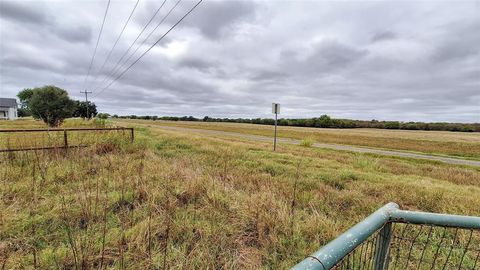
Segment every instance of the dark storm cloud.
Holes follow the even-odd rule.
[[[195,1],[183,1],[134,56],[115,73],[112,69],[162,2],[142,0],[131,22],[103,70],[99,69],[136,1],[112,1],[90,78],[84,82],[107,1],[39,1],[24,3],[17,1],[2,1],[0,13],[0,96],[14,96],[21,88],[54,84],[66,89],[75,98],[82,98],[79,92],[89,88],[94,91],[92,98],[102,111],[120,114],[183,115],[226,117],[270,117],[270,103],[276,101],[282,104],[282,117],[312,117],[326,113],[336,117],[403,120],[480,122],[480,25],[479,6],[473,1],[450,2],[410,1],[206,1],[122,77],[104,91],[100,91],[167,30]],[[143,39],[178,0],[167,0],[165,5],[139,40]]]

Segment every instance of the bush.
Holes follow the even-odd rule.
[[[312,147],[312,146],[314,142],[310,139],[303,139],[300,143],[301,146],[306,147]]]
[[[110,116],[110,114],[106,113],[99,113],[98,115],[97,113],[97,118],[102,119],[108,119]]]

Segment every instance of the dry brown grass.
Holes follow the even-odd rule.
[[[209,138],[152,128],[137,128],[137,142],[133,145],[114,142],[107,152],[100,146],[63,153],[17,153],[13,156],[1,155],[0,162],[0,264],[5,263],[5,269],[33,269],[35,264],[39,269],[157,269],[166,266],[171,269],[284,269],[291,266],[388,201],[398,202],[402,208],[455,214],[480,215],[480,169],[473,168],[341,152],[296,146],[281,146],[278,152],[272,153],[270,144],[218,136]]]
[[[281,126],[279,129],[279,136],[289,138],[314,140],[315,142],[328,143],[363,146],[386,149],[410,151],[434,154],[480,159],[480,133],[473,133],[433,131],[415,131],[372,129],[326,129],[295,127],[285,127]],[[188,122],[133,120],[115,120],[119,123],[123,123],[172,126],[190,128],[225,131],[249,134],[272,136],[273,132],[271,126],[247,124],[227,123]]]

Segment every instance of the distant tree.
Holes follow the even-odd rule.
[[[315,121],[315,126],[318,127],[327,128],[332,126],[332,119],[327,115],[323,115]]]
[[[96,117],[100,119],[108,119],[110,116],[110,114],[106,113],[100,113],[96,114]]]
[[[328,115],[323,115],[317,118],[278,119],[278,124],[284,126],[312,127],[329,128],[368,128],[391,129],[404,129],[427,130],[461,131],[464,132],[480,132],[480,123],[453,123],[437,122],[433,123],[415,122],[383,121],[373,119],[371,120],[363,120],[341,119],[330,118]],[[202,118],[196,118],[192,116],[184,116],[180,117],[174,116],[164,116],[160,117],[152,116],[138,116],[133,115],[129,116],[118,116],[119,118],[144,119],[175,121],[192,121],[215,122],[248,123],[253,124],[270,125],[274,125],[274,119],[266,118],[254,118],[250,119],[246,118],[214,118],[206,116]]]
[[[386,123],[385,121],[384,127],[387,129],[399,129],[400,127],[400,123],[397,121],[387,121]]]
[[[69,97],[67,91],[54,86],[43,86],[45,87],[31,89],[33,94],[25,101],[34,118],[41,119],[47,124],[52,127],[58,126],[63,123],[64,119],[72,116],[75,106],[74,102]]]
[[[313,127],[315,124],[315,119],[300,119],[298,122],[300,126]]]
[[[90,119],[96,116],[98,112],[95,103],[88,101],[74,101],[75,105],[75,109],[73,113],[73,117],[79,117],[83,118]]]
[[[29,108],[28,103],[31,98],[33,94],[33,89],[27,88],[25,88],[17,94],[17,96],[19,99],[20,103],[20,107],[18,110],[18,115],[21,117],[30,116],[32,115]]]

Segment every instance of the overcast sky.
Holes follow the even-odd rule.
[[[99,90],[111,80],[112,69],[163,1],[140,0],[132,18],[105,67],[100,69],[137,0],[112,0],[91,73],[85,86],[85,79],[108,0],[88,1],[0,1],[0,81],[0,97],[13,97],[23,88],[54,84],[65,89],[76,99],[84,98],[79,92],[86,88],[95,92],[91,97],[101,112],[144,115],[185,115],[223,117],[271,117],[271,102],[279,102],[282,106],[281,117],[311,117],[327,114],[339,118],[432,121],[480,122],[480,1],[225,1],[205,0],[199,7],[120,79],[104,91]],[[183,0],[129,61],[133,61],[187,11],[195,2]],[[139,40],[138,45],[179,0],[166,0],[165,4]]]

